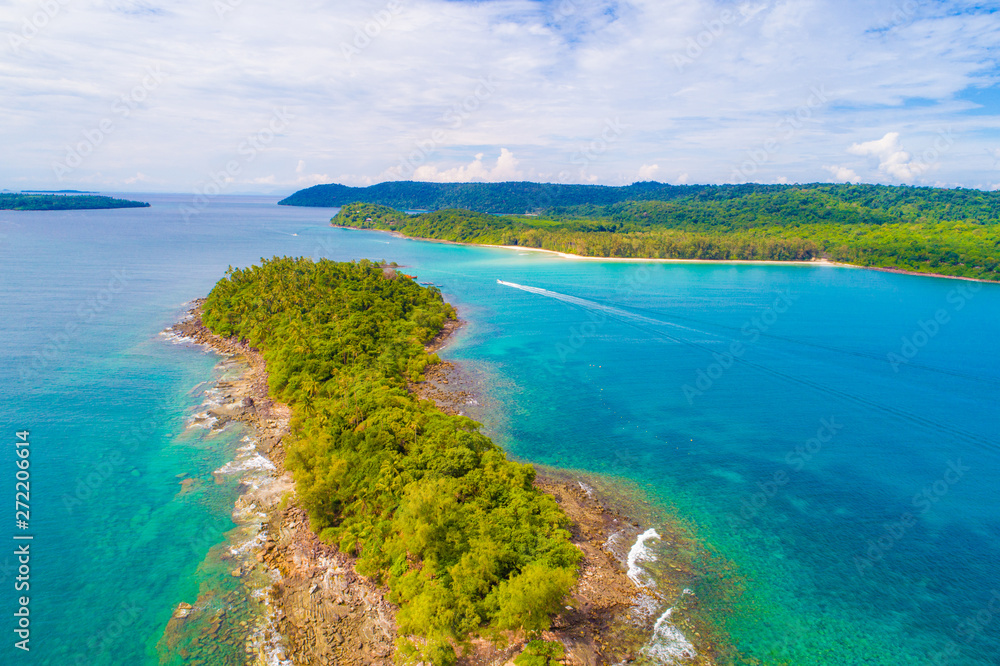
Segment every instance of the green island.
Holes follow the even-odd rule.
[[[868,267],[996,281],[1000,279],[1000,192],[959,189],[849,184],[680,186],[644,183],[621,187],[527,183],[477,183],[451,184],[395,182],[360,189],[328,184],[300,191],[282,202],[289,205],[342,205],[333,223],[340,226],[389,230],[413,237],[468,243],[523,246],[591,257],[673,259],[805,261],[822,259]],[[399,210],[427,209],[432,212],[408,215]]]
[[[356,571],[389,586],[390,600],[399,605],[397,656],[405,661],[453,664],[474,635],[503,641],[506,630],[522,630],[538,639],[576,580],[580,553],[569,540],[568,519],[552,497],[534,487],[535,469],[512,461],[468,418],[448,415],[408,391],[408,382],[420,381],[427,366],[441,361],[425,347],[456,314],[436,289],[423,288],[391,267],[365,260],[348,263],[275,257],[249,269],[233,269],[213,288],[203,307],[203,323],[216,334],[239,337],[260,350],[267,364],[270,394],[293,409],[292,434],[285,440],[286,466],[294,475],[298,496],[320,538],[357,557]],[[548,657],[529,654],[518,663],[546,663]],[[545,645],[535,642],[531,650],[544,653]]]
[[[133,208],[150,207],[150,203],[115,198],[107,196],[87,194],[69,194],[1,193],[0,198],[0,210],[36,211],[59,210],[79,210]]]

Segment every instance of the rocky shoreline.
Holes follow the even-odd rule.
[[[246,488],[235,509],[253,511],[264,516],[251,559],[233,571],[233,575],[267,574],[273,582],[267,592],[270,616],[268,622],[274,636],[247,641],[247,663],[255,666],[331,664],[393,664],[396,607],[386,600],[388,590],[354,572],[355,559],[324,543],[311,531],[304,511],[295,504],[292,475],[284,470],[283,438],[289,434],[290,409],[268,397],[266,363],[258,352],[238,340],[218,337],[203,326],[199,315],[203,299],[195,301],[188,317],[167,330],[170,334],[202,344],[225,356],[244,361],[247,370],[236,380],[218,383],[227,401],[207,414],[221,425],[234,419],[254,430],[259,450],[275,467],[268,484]],[[561,641],[566,647],[565,665],[593,666],[633,661],[649,636],[649,627],[627,619],[642,590],[627,574],[626,554],[611,543],[631,543],[641,531],[638,524],[613,509],[607,501],[577,479],[540,475],[535,484],[553,496],[571,519],[572,542],[583,552],[579,581],[544,639]],[[454,364],[446,362],[428,368],[424,382],[409,386],[421,398],[435,401],[444,412],[459,413],[473,397]],[[469,666],[506,664],[523,649],[524,636],[510,635],[507,647],[500,648],[485,640],[473,641],[473,650],[458,661]],[[164,638],[182,634],[193,607],[181,603],[169,624]],[[443,347],[461,324],[453,321],[427,346],[430,353]]]

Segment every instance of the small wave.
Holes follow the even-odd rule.
[[[655,584],[639,565],[643,562],[656,561],[656,556],[644,545],[651,539],[662,539],[656,529],[650,528],[638,536],[627,557],[627,576],[640,588],[656,588]]]
[[[196,413],[189,417],[187,423],[187,427],[192,428],[199,428],[211,430],[218,421],[216,417],[211,415],[207,412],[202,412]]]
[[[197,344],[195,339],[187,336],[182,335],[172,330],[168,329],[159,333],[164,339],[173,344],[182,345],[190,345]]]
[[[593,488],[587,484],[582,481],[578,481],[580,488],[585,492],[588,497],[593,497]]]
[[[268,666],[293,666],[293,661],[287,657],[289,653],[283,638],[279,631],[276,612],[266,594],[260,597],[268,609],[262,623],[257,626],[249,641],[250,651],[258,655],[259,659],[256,663],[262,663]]]
[[[246,436],[241,439],[241,442],[246,442],[245,446],[238,447],[237,452],[243,454],[248,454],[251,452],[256,450],[257,440],[253,439],[248,436]]]
[[[229,553],[233,556],[237,556],[251,553],[263,547],[266,542],[266,534],[263,530],[259,530],[248,539],[238,543],[233,543],[229,548]],[[238,516],[241,520],[247,518],[246,514]],[[238,512],[234,511],[234,520],[237,516]],[[254,507],[248,507],[247,512],[251,511]],[[259,514],[265,517],[267,514]]]
[[[277,470],[272,462],[259,453],[255,452],[252,455],[237,459],[225,464],[224,466],[214,472],[216,474],[221,474],[225,475],[253,471],[265,471],[269,472]]]
[[[641,592],[630,609],[630,614],[635,621],[640,625],[645,624],[651,617],[656,617],[662,608],[661,599],[648,592]]]
[[[694,647],[677,627],[671,623],[671,616],[674,610],[670,608],[660,616],[654,626],[653,635],[649,643],[644,650],[647,655],[664,663],[677,663],[677,660],[687,660],[692,659],[697,655]]]

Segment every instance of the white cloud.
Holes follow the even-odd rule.
[[[656,180],[656,176],[660,169],[659,165],[655,164],[650,165],[645,164],[640,167],[638,174],[638,181],[652,181]]]
[[[306,164],[305,160],[299,160],[295,170],[296,177],[292,184],[302,188],[320,184],[330,183],[333,179],[327,174],[311,173],[307,173]]]
[[[899,132],[888,132],[881,139],[860,143],[853,144],[848,150],[849,153],[860,156],[870,156],[878,159],[878,169],[893,178],[903,182],[912,181],[927,170],[928,166],[919,160],[914,160],[909,152],[905,151],[902,147],[899,140],[900,136]]]
[[[524,173],[516,168],[520,161],[506,148],[502,148],[500,154],[492,168],[486,166],[483,162],[484,153],[478,153],[473,161],[467,165],[441,170],[432,165],[424,165],[419,167],[414,171],[412,180],[418,181],[441,182],[494,182],[517,181],[525,179]]]
[[[986,149],[987,154],[989,155],[992,160],[992,168],[996,169],[1000,169],[1000,148],[996,149]]]
[[[780,145],[752,176],[767,183],[785,175],[795,182],[829,178],[827,165],[841,162],[845,144],[863,146],[892,126],[921,157],[925,138],[944,126],[956,127],[956,148],[934,162],[937,179],[969,185],[980,182],[985,158],[981,146],[1000,144],[1000,113],[970,100],[997,80],[995,49],[1000,40],[997,16],[967,0],[920,3],[900,17],[898,0],[788,0],[733,4],[702,0],[592,0],[560,13],[561,2],[408,0],[386,19],[384,0],[229,3],[223,16],[202,0],[175,0],[167,5],[123,0],[116,2],[60,3],[60,12],[15,51],[0,35],[0,147],[0,186],[19,177],[40,188],[94,182],[186,192],[235,160],[241,163],[240,184],[274,176],[277,187],[295,188],[349,174],[357,184],[388,177],[418,177],[411,169],[391,170],[422,143],[439,136],[416,169],[437,179],[499,179],[581,173],[575,156],[592,143],[610,118],[625,127],[611,149],[593,154],[580,178],[613,184],[633,180],[637,165],[660,166],[659,174],[688,174],[691,182],[726,182],[750,151],[780,137]],[[898,159],[876,147],[864,155],[886,166],[864,170],[861,163],[846,166],[867,177],[909,181],[923,174],[913,158]],[[85,141],[105,119],[115,125],[61,183],[52,166]],[[284,106],[295,116],[247,161],[240,148]],[[0,2],[0,21],[15,33],[38,12],[37,0]],[[828,91],[829,100],[800,123],[796,115],[816,86]],[[342,49],[374,20],[379,25],[363,48],[346,59]],[[467,163],[468,155],[504,153],[517,154],[514,165]],[[150,66],[162,68],[163,80],[143,89]],[[141,172],[149,181],[127,182]],[[678,69],[675,57],[690,60]]]
[[[861,182],[861,179],[855,171],[847,167],[834,165],[835,166],[825,166],[824,169],[831,173],[834,182]]]

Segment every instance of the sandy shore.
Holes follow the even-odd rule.
[[[989,283],[997,283],[992,280],[904,270],[895,268],[865,266],[820,259],[805,261],[696,259],[594,257],[532,247],[470,243],[407,236],[399,232],[376,229],[366,229],[330,224],[334,227],[346,229],[383,232],[401,238],[446,244],[540,253],[547,254],[570,260],[606,262],[639,263],[748,265],[793,266],[835,267],[879,271],[907,275]]]
[[[855,268],[861,267],[848,264],[841,264],[822,259],[803,261],[753,260],[696,259],[600,257],[594,257],[530,247],[480,244],[472,244],[482,247],[511,250],[546,253],[570,260],[633,263],[666,263],[689,264],[780,265],[811,266],[837,266]]]
[[[268,622],[277,635],[247,638],[247,663],[255,665],[393,664],[396,607],[387,601],[387,590],[354,572],[355,559],[324,543],[310,530],[306,514],[295,502],[293,481],[284,468],[283,438],[289,433],[290,408],[268,398],[266,365],[260,353],[237,340],[218,337],[201,325],[199,300],[188,318],[169,331],[246,363],[246,373],[223,386],[227,401],[209,414],[220,421],[239,420],[254,430],[259,450],[275,467],[269,483],[250,489],[237,501],[237,511],[252,509],[266,516],[250,557],[233,571],[234,576],[264,575],[275,581],[267,592],[271,608]],[[631,660],[640,654],[650,635],[655,617],[634,617],[634,608],[645,591],[628,576],[628,547],[644,529],[576,476],[539,476],[537,486],[554,497],[572,521],[572,542],[583,552],[579,581],[545,639],[561,641],[567,648],[565,665],[594,666]],[[428,369],[427,381],[409,387],[422,398],[435,401],[445,412],[458,413],[472,396],[455,365],[446,362]],[[509,634],[507,646],[500,648],[484,640],[473,641],[474,651],[461,657],[461,665],[506,664],[523,649],[524,636]],[[180,604],[165,632],[164,643],[190,632],[192,605]],[[451,322],[428,347],[431,352],[442,348],[461,324]],[[198,640],[210,643],[219,627],[213,623]],[[710,663],[704,656],[696,663]]]

